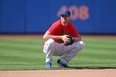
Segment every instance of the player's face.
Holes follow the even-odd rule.
[[[70,16],[65,15],[61,15],[61,20],[63,23],[67,23],[69,21],[70,17]]]

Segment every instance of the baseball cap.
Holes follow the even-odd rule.
[[[70,16],[70,11],[68,10],[62,10],[60,15],[65,15]]]

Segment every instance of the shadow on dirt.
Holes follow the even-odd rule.
[[[116,67],[69,67],[69,69],[116,69]]]

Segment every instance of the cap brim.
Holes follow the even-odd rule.
[[[60,16],[64,15],[69,16],[68,14],[60,14]]]

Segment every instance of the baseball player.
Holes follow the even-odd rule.
[[[81,51],[84,47],[84,43],[85,42],[81,41],[81,37],[78,32],[74,26],[71,22],[69,22],[71,14],[69,10],[63,10],[60,14],[60,18],[61,16],[60,20],[58,20],[52,24],[52,25],[46,32],[43,36],[43,39],[47,39],[47,40],[43,46],[43,51],[46,55],[46,68],[48,69],[52,67],[52,56],[61,56],[60,59],[57,60],[57,64],[59,67],[68,68],[69,66],[68,67],[68,62],[78,54],[80,50]]]

